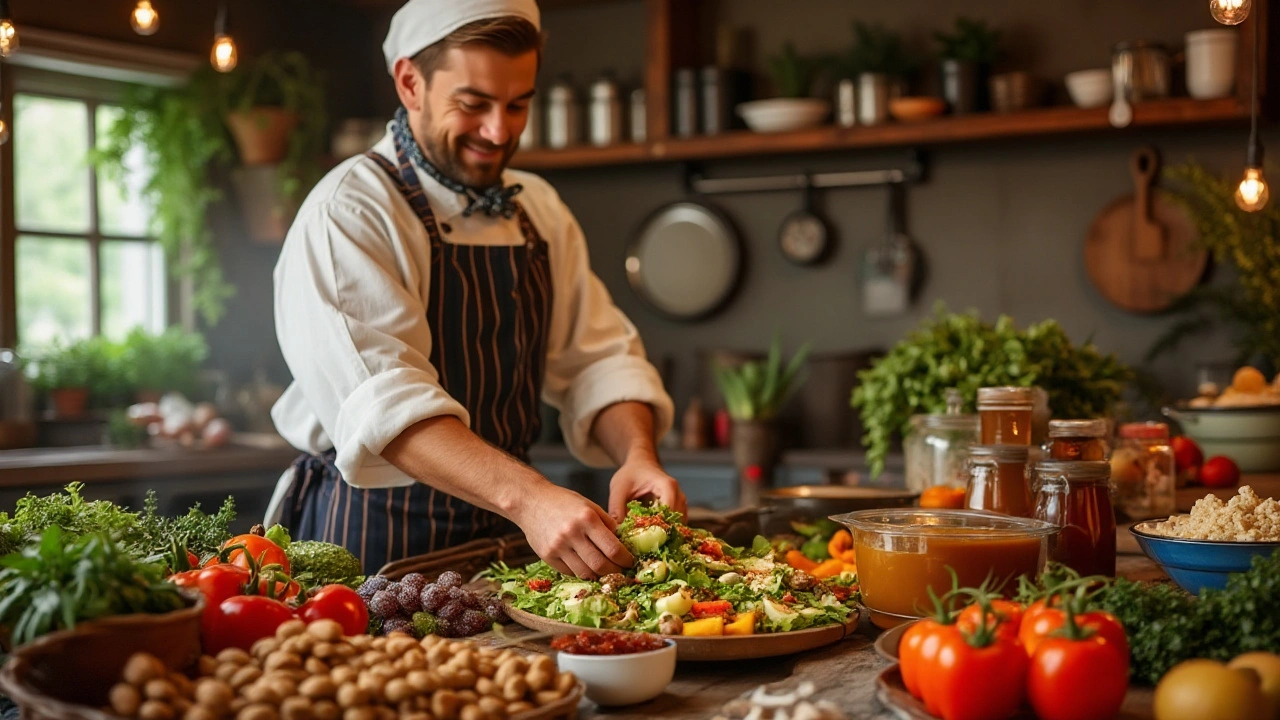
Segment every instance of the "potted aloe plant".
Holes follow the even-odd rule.
[[[759,486],[767,483],[780,453],[779,430],[776,419],[781,408],[802,383],[799,373],[809,352],[809,344],[804,345],[784,366],[780,338],[776,333],[765,361],[748,360],[735,367],[720,365],[714,368],[715,378],[724,398],[727,410],[732,420],[731,443],[735,464],[744,480],[741,502],[748,505],[756,503]]]
[[[992,66],[996,59],[1000,48],[1001,32],[991,27],[986,22],[961,16],[956,18],[953,32],[936,32],[934,37],[941,47],[940,53],[943,96],[954,114],[963,114],[990,110],[989,80]]]

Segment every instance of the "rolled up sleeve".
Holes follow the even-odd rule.
[[[648,361],[637,329],[615,305],[601,280],[591,271],[586,243],[580,227],[567,208],[561,204],[564,220],[552,260],[556,293],[543,398],[561,412],[560,425],[569,448],[580,461],[595,468],[612,465],[612,460],[591,433],[597,414],[618,402],[635,401],[648,404],[654,411],[656,440],[666,434],[672,426],[674,412],[672,402],[655,367]]]
[[[331,201],[309,208],[290,231],[275,272],[275,308],[278,339],[294,380],[337,452],[336,464],[347,483],[361,487],[361,470],[379,457],[386,446],[412,424],[436,416],[452,415],[469,425],[471,421],[464,407],[440,386],[437,369],[430,363],[431,334],[420,292],[422,257],[415,257],[406,243],[393,241],[409,229],[396,226],[391,216],[371,208]]]

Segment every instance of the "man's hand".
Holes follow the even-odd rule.
[[[632,565],[635,560],[615,535],[616,524],[604,510],[577,493],[548,483],[544,484],[527,497],[513,519],[525,533],[530,546],[545,561],[560,572],[591,580]]]
[[[609,507],[614,521],[621,522],[627,513],[626,505],[630,500],[653,497],[683,515],[687,509],[687,501],[677,481],[666,473],[656,459],[643,457],[636,459],[629,459],[614,475],[610,484]]]

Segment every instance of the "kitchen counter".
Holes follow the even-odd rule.
[[[0,452],[0,488],[44,486],[58,486],[75,481],[87,483],[180,475],[209,474],[272,470],[278,475],[296,459],[298,452],[290,447],[266,447],[255,445],[233,443],[221,448],[202,450],[177,447],[124,450],[103,446],[14,450]]]

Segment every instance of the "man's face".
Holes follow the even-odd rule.
[[[448,50],[437,70],[426,80],[425,101],[420,112],[410,112],[410,123],[429,160],[450,177],[470,186],[482,188],[496,184],[514,152],[527,121],[530,101],[534,93],[538,61],[534,51],[512,57],[483,45],[469,45]]]

